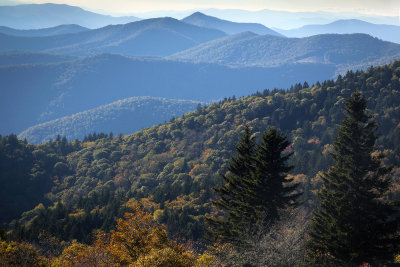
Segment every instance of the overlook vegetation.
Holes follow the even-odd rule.
[[[0,83],[2,87],[0,108],[0,266],[208,266],[390,266],[400,261],[400,60],[400,44],[384,41],[366,34],[397,40],[394,36],[387,36],[386,31],[397,32],[396,26],[374,25],[355,20],[344,20],[321,26],[310,26],[286,32],[293,34],[311,31],[330,33],[296,38],[288,38],[260,24],[228,21],[197,12],[181,20],[168,17],[145,19],[104,16],[66,5],[44,4],[38,5],[0,6],[0,24],[25,29],[0,26]],[[208,9],[206,14],[252,15],[252,21],[269,20],[291,23],[306,20],[321,23],[332,22],[333,13],[293,13],[266,10],[254,11]],[[347,25],[348,34],[337,34],[337,25]],[[368,20],[392,21],[393,18],[374,16]],[[352,33],[355,28],[367,34]]]

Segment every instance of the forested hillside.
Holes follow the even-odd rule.
[[[3,96],[0,100],[0,134],[18,133],[34,125],[63,117],[68,116],[114,102],[118,100],[134,96],[148,96],[209,102],[221,99],[225,96],[230,95],[242,96],[247,95],[259,89],[279,87],[286,88],[299,81],[314,81],[331,77],[336,70],[332,65],[310,64],[301,64],[276,68],[264,68],[254,67],[232,68],[215,64],[196,64],[157,59],[132,58],[113,54],[101,54],[93,56],[62,63],[18,65],[0,67],[0,82],[2,86]]]
[[[195,110],[197,106],[202,104],[201,102],[150,97],[132,97],[121,100],[96,108],[44,123],[36,125],[25,130],[18,135],[18,138],[25,139],[31,143],[40,143],[51,140],[55,140],[58,135],[64,136],[69,140],[82,139],[93,132],[104,133],[113,132],[117,134],[128,134],[168,121],[172,118],[179,117],[185,113]]]
[[[26,170],[20,170],[22,179],[29,179],[31,173],[36,173],[40,170],[43,178],[49,186],[46,198],[50,203],[49,207],[37,204],[44,201],[43,192],[31,191],[33,195],[30,204],[37,207],[23,215],[13,234],[17,238],[36,239],[42,229],[61,239],[76,239],[89,242],[92,230],[97,228],[108,230],[115,224],[114,219],[121,214],[120,204],[131,198],[141,200],[157,221],[166,225],[170,234],[175,237],[183,237],[201,241],[204,237],[204,215],[216,212],[211,206],[211,199],[215,198],[213,187],[222,183],[219,173],[225,172],[226,165],[232,154],[245,125],[250,126],[256,134],[264,131],[270,126],[275,126],[286,135],[292,144],[288,149],[294,153],[290,163],[295,166],[292,173],[294,180],[299,183],[307,207],[312,209],[315,205],[315,190],[322,184],[318,172],[327,170],[331,163],[329,154],[337,127],[343,117],[343,99],[349,97],[354,89],[359,89],[368,101],[368,107],[375,115],[381,135],[376,148],[384,152],[389,163],[395,164],[395,171],[399,172],[400,156],[400,61],[386,66],[371,68],[364,72],[351,72],[335,81],[326,81],[312,86],[297,84],[289,90],[266,90],[248,97],[226,99],[218,103],[214,103],[166,123],[126,136],[108,137],[81,143],[74,142],[67,144],[60,139],[53,143],[36,146],[17,141],[10,137],[3,137],[2,162],[3,166],[16,163],[20,158],[16,155],[23,149],[30,149],[32,154],[31,165],[26,164]],[[1,176],[9,188],[18,188],[18,182],[7,172]],[[394,176],[395,183],[388,198],[399,196],[398,176]],[[51,149],[56,149],[52,161],[46,160]],[[10,216],[1,215],[3,224],[9,222]],[[40,160],[44,160],[49,165],[40,165]],[[67,149],[56,148],[62,143]],[[50,172],[47,166],[54,166]],[[9,201],[13,199],[10,190]],[[24,194],[25,198],[31,195]]]
[[[226,37],[208,42],[184,51],[179,52],[169,57],[170,59],[191,61],[198,62],[212,62],[222,64],[237,66],[249,65],[250,66],[279,66],[285,64],[314,63],[335,65],[339,71],[343,71],[356,68],[359,69],[379,64],[386,64],[394,60],[398,60],[400,53],[400,45],[393,43],[383,41],[365,34],[324,34],[301,38],[289,38],[267,35],[260,36],[249,33],[242,33],[240,34]]]

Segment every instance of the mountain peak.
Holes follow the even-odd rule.
[[[196,12],[195,12],[191,15],[188,17],[195,16],[199,16],[210,17],[206,15],[205,14],[199,11],[198,11]]]
[[[248,31],[253,32],[257,34],[264,35],[268,34],[269,35],[282,36],[282,35],[268,28],[261,24],[255,23],[242,23],[234,22],[207,15],[198,11],[181,20],[187,23],[202,27],[217,29],[222,31],[228,34],[235,34]]]

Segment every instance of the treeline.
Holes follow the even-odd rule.
[[[294,167],[287,164],[293,153],[287,138],[273,127],[263,132],[258,143],[247,125],[236,147],[236,152],[227,165],[227,173],[221,175],[224,182],[215,190],[218,196],[213,203],[216,212],[207,215],[208,234],[213,243],[205,249],[199,250],[189,243],[171,240],[163,226],[158,224],[154,215],[143,210],[149,207],[149,199],[138,202],[131,198],[123,206],[132,210],[124,214],[124,219],[117,219],[116,229],[109,232],[97,229],[86,243],[64,242],[47,232],[63,233],[71,221],[64,223],[52,220],[53,215],[59,219],[75,217],[59,202],[45,220],[46,213],[42,211],[34,221],[49,226],[39,232],[36,247],[28,243],[4,241],[4,234],[0,240],[0,264],[10,266],[28,265],[43,266],[68,266],[72,265],[121,266],[129,265],[142,266],[310,266],[340,266],[385,265],[400,262],[400,235],[399,231],[400,219],[398,202],[387,198],[392,179],[393,166],[385,165],[384,153],[375,150],[377,124],[366,108],[366,101],[357,90],[350,98],[345,99],[346,113],[333,143],[332,156],[334,163],[327,172],[322,173],[322,186],[317,195],[319,202],[318,208],[311,218],[299,209],[301,192],[297,190],[299,184],[287,173]],[[73,225],[84,231],[93,226],[86,211],[98,216],[97,210],[93,213],[93,199],[80,199],[79,204],[85,206],[85,221],[77,220]],[[104,204],[110,201],[110,193],[105,193],[100,196],[92,195]],[[116,212],[121,203],[112,206]],[[34,224],[30,229],[36,229]],[[70,238],[64,235],[62,239]]]
[[[1,185],[0,192],[0,224],[4,224],[20,217],[23,212],[28,211],[40,203],[51,204],[51,200],[45,197],[58,182],[59,177],[71,174],[75,171],[69,167],[66,156],[75,151],[82,149],[80,141],[67,142],[67,139],[59,137],[55,140],[41,145],[35,145],[29,144],[25,141],[18,140],[17,135],[10,135],[8,136],[0,136],[0,181]]]
[[[146,210],[153,213],[157,222],[165,224],[171,236],[203,241],[205,231],[204,224],[205,215],[217,212],[210,202],[217,197],[212,188],[222,186],[223,180],[218,173],[224,173],[245,125],[249,126],[257,137],[270,126],[274,126],[292,142],[290,149],[294,154],[288,162],[295,167],[290,173],[294,181],[300,184],[298,190],[303,193],[302,200],[308,208],[316,208],[316,193],[323,183],[319,172],[326,171],[333,164],[330,154],[337,128],[343,117],[344,99],[349,98],[355,89],[359,89],[368,101],[367,107],[375,116],[381,135],[377,140],[377,150],[384,151],[388,163],[395,164],[395,172],[400,164],[400,130],[399,126],[400,110],[400,61],[390,65],[370,69],[364,72],[351,72],[335,81],[327,81],[311,86],[306,84],[294,86],[291,90],[267,90],[248,97],[232,98],[204,107],[164,124],[146,129],[131,135],[101,138],[85,142],[64,142],[69,150],[57,149],[63,140],[55,141],[36,146],[19,141],[11,151],[3,150],[2,157],[7,158],[9,154],[17,154],[21,147],[42,151],[29,158],[31,165],[25,164],[29,169],[18,169],[27,180],[34,164],[45,166],[46,176],[42,177],[49,185],[38,187],[38,192],[24,194],[24,198],[31,197],[36,199],[27,207],[19,206],[12,218],[1,217],[8,223],[25,211],[17,224],[26,226],[17,236],[23,239],[31,239],[42,230],[39,221],[53,220],[55,225],[64,225],[60,235],[61,227],[51,233],[61,238],[76,239],[85,242],[91,238],[91,231],[97,228],[110,229],[111,221],[115,222],[120,213],[106,212],[107,201],[95,198],[105,192],[122,196],[122,203],[131,198],[144,201]],[[63,223],[78,220],[93,220],[93,228],[80,232],[72,230]],[[396,182],[387,196],[392,199],[399,197],[399,182],[395,175]],[[9,176],[2,174],[1,178],[14,187],[14,192],[18,190],[19,184]],[[54,215],[58,201],[66,208],[59,216]],[[18,194],[1,194],[10,204]],[[94,203],[85,208],[81,200],[87,198]],[[84,219],[95,215],[98,210],[99,216],[92,219]],[[42,202],[44,207],[33,208]],[[19,156],[11,159],[18,162]],[[41,160],[48,165],[40,165]]]

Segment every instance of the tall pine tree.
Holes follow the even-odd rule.
[[[335,164],[322,176],[323,186],[319,194],[320,206],[313,219],[310,234],[311,238],[310,245],[311,256],[322,264],[331,264],[345,266],[355,266],[366,262],[374,264],[381,264],[393,259],[394,254],[399,247],[398,237],[396,233],[398,219],[395,218],[395,210],[392,204],[384,200],[385,193],[388,191],[390,183],[387,175],[391,169],[382,165],[382,156],[373,157],[372,153],[375,149],[377,123],[372,118],[366,110],[366,100],[362,98],[359,91],[355,91],[351,97],[345,100],[346,114],[338,131],[338,135],[333,145],[333,151],[331,155]]]
[[[234,243],[238,243],[240,234],[243,229],[247,227],[249,220],[254,220],[251,207],[248,202],[250,191],[249,189],[252,182],[251,176],[254,170],[254,161],[255,145],[254,138],[249,127],[245,126],[244,132],[236,148],[237,153],[235,157],[232,157],[230,162],[227,168],[229,172],[225,175],[221,175],[225,183],[224,185],[215,189],[220,198],[213,203],[217,208],[224,211],[226,215],[226,218],[222,220],[218,219],[208,218],[208,222],[212,228],[212,235],[221,239],[226,242]]]
[[[298,205],[296,201],[300,194],[294,193],[299,184],[292,183],[292,179],[287,179],[287,173],[294,168],[286,163],[294,152],[289,152],[285,153],[285,150],[290,147],[290,143],[282,133],[278,133],[275,128],[271,128],[262,134],[261,141],[257,146],[255,157],[255,167],[252,177],[254,182],[251,189],[253,195],[251,204],[255,207],[259,217],[263,216],[265,225],[271,225],[279,218],[278,214],[279,210],[291,206]]]
[[[294,203],[298,195],[293,193],[298,185],[288,185],[291,181],[286,179],[287,173],[292,167],[287,165],[287,161],[292,153],[283,154],[285,150],[290,144],[282,134],[278,134],[275,128],[271,128],[261,135],[261,144],[255,143],[250,130],[247,126],[236,148],[237,152],[236,156],[232,158],[227,168],[229,172],[221,177],[226,181],[224,185],[216,190],[219,196],[218,200],[214,202],[215,206],[221,210],[227,215],[223,220],[213,219],[208,220],[213,229],[215,234],[224,241],[240,245],[243,240],[243,235],[247,235],[250,229],[270,225],[278,218],[278,210]]]

